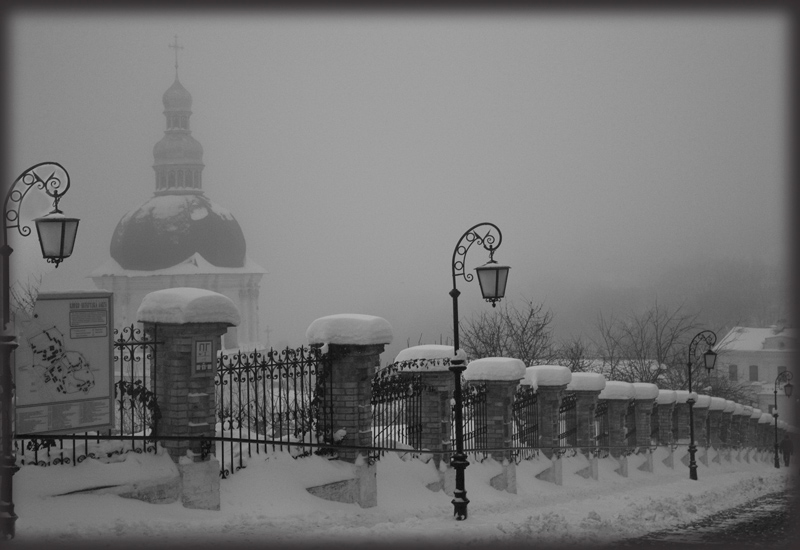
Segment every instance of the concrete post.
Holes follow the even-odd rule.
[[[156,347],[156,360],[151,375],[156,382],[155,393],[162,417],[157,424],[156,435],[172,437],[188,437],[184,440],[164,440],[163,444],[170,456],[178,465],[182,481],[182,500],[185,507],[218,510],[220,506],[219,495],[219,465],[214,456],[215,446],[211,445],[210,454],[203,462],[200,437],[214,437],[216,433],[216,405],[215,378],[217,367],[217,351],[221,346],[221,336],[227,332],[228,327],[239,325],[239,313],[232,300],[221,294],[197,288],[171,288],[147,294],[137,312],[137,319],[143,323],[146,331],[154,329],[156,324],[159,343]]]
[[[503,471],[489,481],[494,488],[516,494],[516,473],[515,464],[508,448],[512,446],[512,407],[517,386],[526,373],[524,364],[520,359],[491,357],[479,359],[469,363],[463,376],[467,381],[486,384],[486,412],[487,446],[493,459],[501,463]]]

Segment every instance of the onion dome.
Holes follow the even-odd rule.
[[[166,194],[154,196],[138,209],[124,216],[115,229],[110,246],[111,256],[123,269],[149,271],[164,269],[185,261],[197,253],[214,266],[232,268],[243,267],[245,263],[246,244],[243,233],[237,221],[230,212],[213,204],[204,194]]]
[[[192,99],[191,94],[187,91],[179,81],[176,74],[175,82],[172,85],[163,95],[162,99],[165,111],[191,111]]]

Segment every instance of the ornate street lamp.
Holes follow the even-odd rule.
[[[11,399],[12,387],[10,358],[13,351],[18,345],[10,326],[10,256],[13,251],[8,242],[8,229],[16,229],[23,238],[32,232],[29,226],[20,224],[20,205],[32,188],[37,187],[53,199],[53,209],[48,215],[34,219],[43,257],[56,266],[72,253],[79,219],[66,217],[59,209],[57,204],[70,187],[69,174],[59,163],[44,162],[27,169],[14,181],[4,200],[3,245],[0,250],[3,260],[3,324],[0,342],[2,349],[2,360],[0,376],[0,446],[0,533],[0,539],[13,539],[16,517],[12,497],[12,478],[15,468],[11,419],[12,407]]]
[[[713,331],[705,330],[697,334],[692,340],[689,346],[689,355],[687,365],[688,373],[689,409],[690,439],[689,451],[690,457],[689,467],[690,471],[690,479],[697,480],[697,464],[695,459],[696,451],[694,436],[693,407],[695,400],[692,396],[692,366],[696,362],[697,358],[696,354],[698,345],[703,341],[708,346],[706,351],[703,355],[704,366],[710,374],[715,365],[717,354],[711,349],[716,341],[716,335]]]
[[[457,520],[467,519],[467,506],[469,502],[464,485],[464,471],[469,463],[463,449],[463,440],[461,375],[466,368],[465,361],[457,358],[459,347],[458,297],[460,293],[456,286],[456,277],[461,276],[468,282],[473,280],[474,276],[470,273],[465,273],[465,256],[472,245],[476,243],[483,246],[489,253],[489,262],[481,267],[476,268],[483,298],[495,307],[497,302],[503,298],[509,270],[509,266],[499,265],[493,260],[494,251],[498,248],[502,240],[502,234],[497,226],[485,222],[474,226],[463,234],[454,250],[452,260],[452,275],[453,287],[449,294],[453,301],[454,345],[454,358],[449,369],[454,374],[455,382],[454,394],[455,408],[456,451],[451,460],[451,466],[456,470],[456,485],[452,502],[454,506],[454,515]],[[488,227],[485,234],[478,233],[477,228]]]
[[[778,428],[778,418],[777,395],[779,383],[784,383],[784,391],[787,398],[791,396],[793,387],[790,381],[792,380],[793,376],[791,372],[786,370],[778,374],[775,381],[774,388],[774,405],[773,416],[775,421],[774,426],[774,464],[775,468],[780,468],[779,455]]]

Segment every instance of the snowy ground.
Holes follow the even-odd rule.
[[[91,543],[110,548],[133,545],[193,547],[208,545],[219,547],[256,545],[274,547],[297,544],[310,548],[361,542],[372,547],[392,543],[405,547],[458,544],[465,547],[533,542],[539,545],[597,546],[691,521],[792,484],[787,468],[775,469],[771,461],[754,463],[737,462],[699,466],[698,481],[689,480],[688,469],[677,460],[674,471],[661,463],[667,449],[656,450],[654,474],[637,470],[644,457],[630,456],[630,476],[626,479],[615,473],[611,459],[600,460],[600,481],[587,480],[573,473],[588,464],[581,456],[564,459],[564,486],[557,486],[534,477],[549,465],[545,459],[525,461],[517,467],[518,494],[496,491],[488,482],[501,469],[492,459],[479,463],[472,457],[465,476],[470,518],[460,523],[452,519],[451,496],[425,488],[438,477],[434,467],[417,459],[402,460],[392,452],[378,462],[378,507],[363,509],[356,505],[325,501],[308,493],[304,488],[350,477],[351,465],[316,457],[294,459],[287,453],[253,455],[246,468],[221,481],[221,511],[186,510],[180,503],[152,504],[108,494],[62,494],[80,489],[161,477],[176,470],[167,456],[127,454],[121,462],[106,464],[90,459],[76,466],[22,467],[14,477],[14,498],[17,516],[16,537],[7,547],[85,547]]]

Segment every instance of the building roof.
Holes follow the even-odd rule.
[[[767,328],[741,327],[733,327],[726,335],[714,348],[715,352],[730,351],[754,351],[792,349],[797,349],[797,329],[782,327],[777,325]]]

